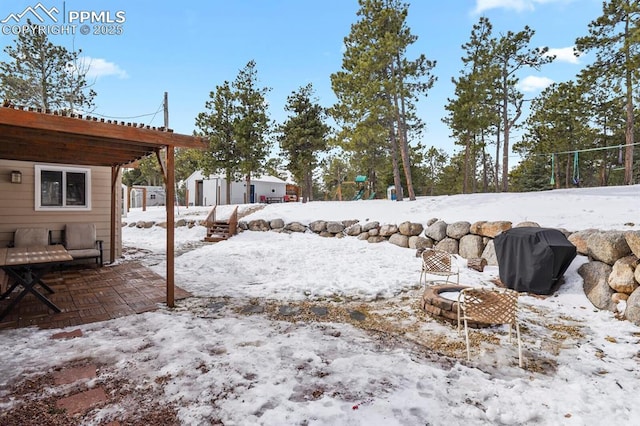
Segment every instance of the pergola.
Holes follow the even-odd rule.
[[[115,259],[115,252],[116,218],[116,202],[119,195],[117,183],[119,173],[122,167],[149,155],[155,154],[161,166],[166,186],[166,247],[167,257],[166,286],[167,306],[174,307],[174,227],[175,221],[173,204],[169,200],[175,200],[175,190],[174,149],[178,147],[202,149],[207,146],[202,139],[192,136],[177,134],[168,129],[148,127],[144,125],[112,121],[88,116],[74,115],[66,115],[54,112],[20,108],[6,105],[0,107],[0,159],[111,167],[111,200],[110,259]],[[166,158],[161,152],[166,152]]]

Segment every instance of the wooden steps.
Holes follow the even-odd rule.
[[[232,236],[230,232],[230,227],[229,223],[225,222],[219,222],[219,221],[207,226],[207,235],[205,238],[205,242],[216,242],[226,240]]]
[[[204,239],[205,242],[217,242],[227,240],[237,233],[238,216],[236,207],[228,221],[216,220],[216,208],[215,205],[205,221],[205,224],[207,228],[207,235]]]

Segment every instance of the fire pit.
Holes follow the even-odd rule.
[[[457,326],[458,310],[458,295],[460,291],[471,286],[451,284],[438,285],[428,286],[422,296],[422,308],[431,316],[436,319],[451,323]],[[489,325],[472,322],[468,322],[468,327],[477,328],[486,327]]]

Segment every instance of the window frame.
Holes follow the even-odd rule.
[[[34,168],[35,196],[35,211],[91,211],[91,168],[60,165],[36,164]],[[42,205],[42,171],[62,172],[62,205],[58,206]],[[84,174],[85,178],[85,186],[84,190],[85,200],[85,205],[67,205],[67,173],[73,173]]]

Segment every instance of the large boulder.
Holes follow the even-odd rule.
[[[419,223],[415,223],[407,221],[401,223],[398,227],[399,232],[403,235],[409,236],[409,237],[413,236],[417,236],[421,234],[424,229],[423,225]]]
[[[460,221],[449,224],[446,229],[446,235],[451,238],[459,240],[465,235],[469,234],[471,225],[470,222],[463,221]]]
[[[587,242],[589,255],[592,259],[606,263],[609,265],[613,265],[617,260],[630,254],[631,251],[627,243],[623,232],[619,231],[597,231],[589,235]]]
[[[616,305],[612,298],[615,291],[611,288],[607,282],[610,273],[613,267],[603,262],[593,261],[581,265],[578,271],[579,275],[583,278],[583,289],[587,297],[594,306],[600,309],[604,309],[614,312],[616,311]]]
[[[587,239],[595,232],[599,231],[596,229],[586,229],[588,230],[583,230],[572,233],[568,238],[569,241],[576,246],[577,253],[583,255],[588,256],[589,253]]]
[[[274,219],[270,221],[269,225],[272,230],[275,230],[284,228],[285,224],[283,219]]]
[[[141,221],[143,220],[136,222],[135,226],[138,228],[142,228],[147,229],[151,228],[155,225],[155,221]]]
[[[288,224],[285,227],[286,230],[292,232],[299,232],[303,233],[306,232],[307,228],[308,227],[303,224],[298,222],[292,222]]]
[[[363,225],[362,227],[362,231],[365,232],[371,231],[371,230],[380,228],[379,227],[379,222],[375,221],[371,222],[369,222]]]
[[[523,221],[513,226],[514,228],[523,227],[540,227],[540,226],[537,222],[531,221]]]
[[[626,231],[624,234],[625,239],[631,251],[636,257],[640,258],[640,231]]]
[[[467,259],[478,258],[482,257],[483,249],[484,251],[483,237],[476,235],[469,234],[461,237],[459,241],[459,255]]]
[[[417,236],[411,236],[413,237],[409,237],[409,248],[415,249],[418,250],[423,250],[427,248],[432,248],[433,246],[433,241],[430,239],[425,237]]]
[[[398,226],[394,224],[385,224],[380,227],[379,231],[379,235],[387,238],[398,232]]]
[[[638,257],[631,255],[617,260],[614,264],[611,273],[608,278],[608,283],[615,291],[620,293],[631,294],[638,286],[634,276],[634,272],[638,263]]]
[[[502,232],[512,228],[512,223],[509,221],[480,221],[472,224],[470,228],[470,233],[478,235],[493,238]]]
[[[340,234],[344,231],[345,227],[341,222],[333,221],[327,222],[326,229],[329,233],[335,234]]]
[[[630,321],[636,325],[640,326],[640,288],[637,288],[629,297],[626,302],[626,308],[624,314],[625,318]]]
[[[311,222],[308,226],[309,230],[310,230],[315,233],[319,233],[327,230],[327,222],[322,220],[318,220]]]
[[[481,257],[487,260],[487,264],[491,266],[498,266],[498,262],[496,253],[493,239],[490,239],[485,245],[484,249],[482,253]]]
[[[345,229],[345,234],[349,236],[357,236],[361,234],[362,234],[362,226],[357,223],[350,226]]]
[[[346,229],[360,222],[356,219],[352,219],[350,220],[343,220],[342,223]]]
[[[270,228],[269,222],[265,220],[261,219],[256,219],[258,220],[253,220],[249,221],[248,225],[248,229],[251,231],[268,231]]]
[[[427,219],[426,226],[428,227],[430,226],[439,220],[438,218],[432,218],[428,220]]]
[[[389,237],[389,243],[393,244],[397,246],[405,248],[409,248],[409,237],[405,235],[399,234],[401,233],[397,233],[392,235]]]
[[[370,236],[367,238],[367,242],[372,243],[378,243],[386,241],[386,238],[378,235],[374,235],[376,236]]]
[[[447,237],[436,243],[434,248],[440,250],[445,251],[451,254],[458,254],[459,250],[459,244],[458,240],[451,238]]]
[[[447,223],[441,220],[438,220],[432,224],[427,227],[424,232],[424,236],[428,237],[437,242],[442,240],[446,237]]]

